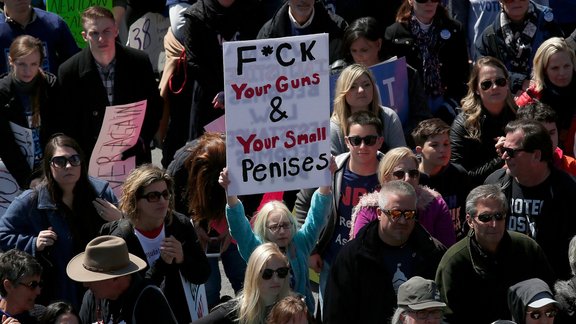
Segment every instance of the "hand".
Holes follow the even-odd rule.
[[[309,267],[313,269],[316,273],[320,273],[322,269],[323,265],[323,261],[321,257],[318,253],[316,253],[309,256],[308,264],[309,262]]]
[[[228,248],[231,242],[231,234],[230,236],[228,229],[227,231],[223,233],[218,236],[218,240],[221,242],[220,247],[220,253],[224,253]]]
[[[163,260],[168,264],[172,264],[174,262],[177,264],[181,264],[184,258],[182,246],[180,242],[172,236],[164,239],[161,245],[160,250],[160,255]]]
[[[12,317],[8,317],[7,315],[2,315],[2,324],[19,324],[20,322],[16,319]]]
[[[224,109],[225,105],[224,98],[224,92],[222,91],[218,93],[217,93],[213,100],[212,101],[213,107],[216,109]]]
[[[36,241],[36,250],[40,252],[41,251],[42,251],[47,247],[54,245],[54,244],[57,239],[57,234],[54,232],[52,227],[50,227],[46,230],[40,231]]]
[[[205,251],[206,247],[207,244],[210,239],[205,230],[198,224],[194,226],[194,227],[202,249],[202,251]]]
[[[92,203],[97,212],[101,218],[108,222],[116,220],[121,219],[123,214],[115,205],[102,198],[96,198]]]
[[[230,181],[228,177],[227,168],[223,168],[222,172],[220,172],[220,175],[218,180],[219,184],[223,187],[226,192],[230,183]],[[239,201],[237,196],[229,196],[228,194],[227,199],[227,204],[231,207],[235,206]]]
[[[504,136],[500,136],[495,138],[496,141],[495,148],[498,155],[498,156],[502,157],[502,153],[501,149],[503,148],[505,140],[505,138]]]
[[[137,143],[136,141],[135,145],[129,148],[123,152],[121,154],[121,160],[123,161],[133,156],[141,155],[145,153],[146,149],[145,142],[143,138],[139,137]]]
[[[329,168],[332,176],[333,176],[336,170],[337,170],[337,166],[335,160],[335,158],[332,154]],[[320,187],[319,190],[321,194],[326,195],[330,194],[331,192],[331,184],[328,184],[330,185]]]

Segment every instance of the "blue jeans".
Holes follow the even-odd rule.
[[[224,267],[224,271],[236,294],[242,289],[246,267],[246,263],[240,255],[236,244],[231,243],[226,251],[220,255],[220,259]],[[211,269],[211,273],[205,285],[208,305],[209,309],[219,304],[220,300],[221,280],[219,266],[218,264],[219,258],[209,257],[208,259]]]

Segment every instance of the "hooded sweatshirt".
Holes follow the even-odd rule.
[[[533,299],[539,294],[542,293],[546,294],[548,298],[553,299],[553,296],[549,287],[543,280],[536,278],[526,280],[522,281],[510,287],[508,291],[508,306],[513,320],[518,324],[526,324],[525,320],[527,305],[534,301]]]

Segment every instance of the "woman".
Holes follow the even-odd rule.
[[[23,35],[16,38],[12,43],[9,50],[9,63],[12,71],[0,79],[0,138],[4,139],[0,149],[0,157],[22,190],[28,188],[33,178],[40,177],[41,162],[43,155],[43,149],[49,137],[54,131],[54,113],[53,109],[57,88],[56,77],[52,74],[41,69],[41,64],[44,58],[44,48],[42,42],[38,39],[27,35]],[[25,154],[20,146],[22,134],[17,139],[15,134],[24,132],[15,130],[11,124],[15,124],[19,128],[23,128],[31,134],[29,151],[30,155]]]
[[[419,185],[419,178],[420,176],[418,159],[410,149],[404,147],[394,149],[389,151],[380,162],[378,173],[379,182],[382,184],[392,180],[402,180],[406,181],[412,185],[416,191],[418,196],[418,203],[417,218],[420,224],[435,238],[448,247],[455,243],[456,239],[455,231],[450,213],[446,204],[439,193],[425,186]],[[352,219],[351,237],[354,238],[363,226],[377,219],[378,192],[376,191],[362,196],[358,204],[354,209]]]
[[[495,147],[499,139],[505,135],[504,128],[508,122],[515,119],[516,105],[508,86],[509,74],[502,62],[493,57],[482,57],[474,65],[468,85],[468,93],[462,101],[461,113],[457,116],[452,125],[450,133],[450,137],[452,152],[451,161],[464,167],[469,173],[473,186],[482,184],[487,176],[504,165],[504,161],[500,157]]]
[[[117,203],[117,199],[107,182],[88,176],[88,166],[79,145],[71,137],[60,134],[49,139],[44,151],[43,168],[43,179],[36,188],[25,191],[13,201],[0,221],[0,250],[16,248],[35,256],[44,265],[44,277],[46,284],[40,299],[46,303],[55,299],[68,300],[77,308],[80,304],[84,289],[69,279],[65,270],[68,263],[72,257],[81,252],[89,241],[97,236],[100,228],[106,222],[118,219],[122,216],[115,208],[113,204]]]
[[[244,289],[237,297],[219,306],[206,316],[194,322],[195,324],[220,323],[259,324],[265,322],[266,317],[274,305],[283,298],[289,295],[290,291],[290,265],[287,258],[275,243],[264,243],[257,247],[252,253],[249,258],[244,283]]]
[[[560,28],[554,20],[554,16],[550,8],[540,5],[528,0],[519,0],[515,1],[500,1],[502,9],[499,14],[476,41],[476,49],[479,56],[493,56],[503,62],[510,73],[510,87],[515,97],[528,88],[532,69],[532,61],[536,51],[545,40],[556,36],[562,38],[563,34]]]
[[[405,57],[408,64],[417,69],[423,82],[430,109],[435,117],[443,118],[449,125],[454,118],[456,105],[465,94],[465,84],[468,79],[469,70],[468,57],[465,36],[459,24],[450,18],[446,10],[439,0],[404,0],[396,15],[396,23],[386,28],[383,48],[387,57],[395,56]]]
[[[179,323],[190,323],[191,319],[185,294],[182,285],[181,276],[189,282],[197,285],[202,284],[208,279],[210,268],[207,260],[201,248],[191,222],[188,218],[181,214],[173,211],[174,203],[173,180],[161,169],[150,164],[144,164],[131,171],[123,185],[120,203],[120,209],[124,214],[124,218],[104,225],[101,232],[105,235],[109,234],[119,236],[127,242],[128,251],[147,261],[148,269],[145,276],[150,278],[158,286],[163,285],[163,290]]]
[[[558,313],[560,305],[554,298],[552,293],[547,283],[537,277],[519,282],[508,289],[508,306],[514,322],[518,324],[553,324],[555,318]]]
[[[370,111],[380,118],[382,122],[384,131],[381,135],[385,138],[383,146],[380,150],[385,153],[388,149],[406,145],[400,120],[394,110],[380,105],[380,99],[373,75],[366,66],[358,64],[353,64],[344,69],[340,75],[336,84],[334,103],[334,111],[330,120],[331,144],[331,154],[335,156],[348,151],[348,149],[345,141],[346,131],[348,129],[347,120],[354,112],[363,110]]]
[[[19,250],[13,249],[0,255],[0,320],[3,324],[18,323],[26,324],[38,322],[29,312],[35,307],[35,300],[42,290],[43,281],[41,280],[42,270],[42,266],[29,254]]]
[[[274,200],[267,202],[255,216],[254,230],[245,216],[242,203],[237,196],[227,196],[226,216],[232,237],[238,241],[238,248],[243,258],[247,260],[254,249],[263,243],[268,242],[276,243],[283,252],[288,257],[293,275],[291,279],[291,287],[295,292],[306,296],[308,309],[314,310],[314,300],[308,278],[308,258],[331,211],[332,193],[330,186],[323,186],[314,192],[309,210],[304,224],[298,229],[296,219],[284,203]],[[230,182],[227,169],[224,168],[218,180],[221,185],[226,191]],[[335,171],[335,164],[333,160],[330,169]]]
[[[378,64],[384,60],[382,48],[382,29],[375,18],[371,17],[363,17],[355,20],[346,28],[343,38],[342,54],[344,58],[333,63],[331,67],[333,72],[339,73],[347,66],[354,63],[361,64],[367,67],[371,67]],[[419,122],[432,116],[426,102],[426,97],[423,88],[422,82],[416,70],[407,64],[408,86],[408,111],[404,116],[402,124],[406,140],[410,142],[411,138],[409,135]]]
[[[520,108],[536,101],[539,101],[548,105],[555,111],[557,115],[559,135],[559,145],[568,155],[573,156],[574,136],[576,132],[576,121],[573,120],[576,109],[570,104],[566,104],[576,102],[576,76],[574,78],[576,66],[576,56],[573,49],[569,46],[564,39],[557,37],[553,37],[543,42],[536,52],[533,63],[532,78],[531,86],[515,100]]]
[[[40,324],[79,324],[80,322],[77,312],[73,308],[69,303],[63,302],[56,302],[47,306],[45,311],[40,320]]]

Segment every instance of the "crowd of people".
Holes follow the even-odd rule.
[[[523,323],[573,323],[576,319],[576,193],[576,5],[557,0],[399,0],[395,1],[343,0],[223,0],[113,1],[113,8],[87,7],[79,16],[85,47],[80,50],[63,18],[45,10],[42,1],[4,0],[0,20],[0,154],[2,165],[20,191],[0,217],[0,323],[355,323]],[[329,71],[336,76],[330,119],[331,183],[317,188],[238,196],[227,193],[232,180],[227,170],[226,133],[206,132],[203,127],[226,113],[222,42],[328,33]],[[103,125],[107,107],[144,101],[147,105],[136,144],[116,143],[124,148],[114,159],[136,161],[116,196],[113,184],[89,174],[88,168]],[[157,74],[145,52],[122,45],[123,31],[147,11],[169,15],[170,26],[164,40],[166,63],[163,74]],[[394,108],[383,106],[372,66],[395,57],[405,57],[409,101],[402,121]],[[220,262],[236,296],[221,295]],[[151,164],[155,144],[162,149],[162,167]],[[318,298],[313,297],[310,270],[319,274]]]

